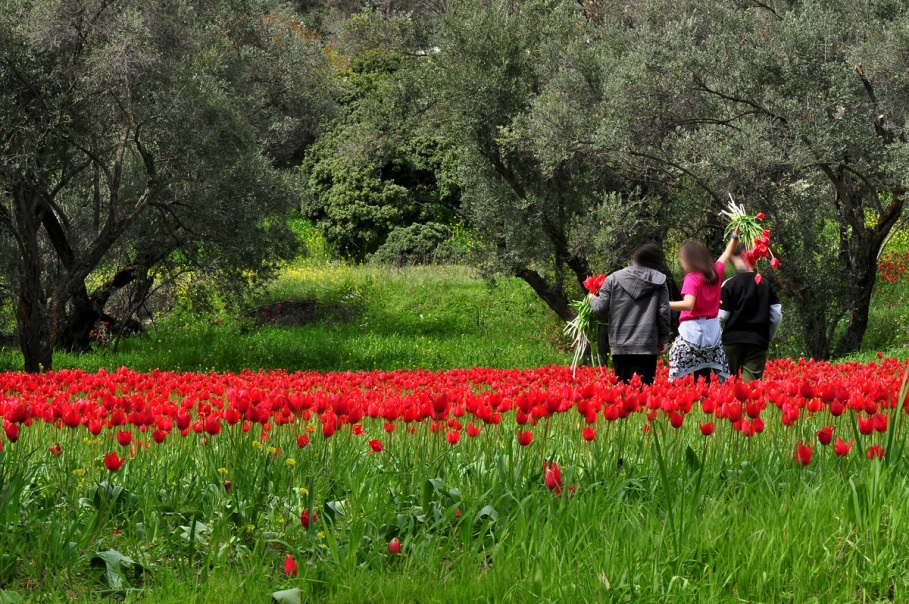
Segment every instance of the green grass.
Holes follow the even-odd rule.
[[[527,367],[566,363],[567,356],[555,346],[560,343],[561,323],[522,281],[503,278],[492,287],[466,269],[454,267],[411,268],[398,270],[327,263],[286,268],[280,278],[257,297],[256,304],[318,298],[325,308],[325,321],[302,327],[281,327],[257,324],[248,318],[238,322],[235,316],[182,311],[163,319],[144,336],[124,339],[115,355],[108,346],[87,354],[55,354],[56,368],[111,369],[124,366],[145,372],[156,368],[189,371],[237,371],[247,368],[268,368],[334,370],[359,370],[413,368],[443,369],[457,367]],[[0,371],[19,369],[23,363],[17,350],[0,351]]]
[[[654,423],[661,440],[641,434],[642,415],[606,428],[592,445],[579,440],[576,413],[556,416],[529,448],[517,447],[512,419],[452,448],[422,425],[416,435],[396,438],[381,434],[381,422],[364,422],[367,432],[386,441],[384,453],[370,454],[363,438],[340,432],[332,440],[315,439],[307,450],[296,449],[292,429],[275,430],[270,444],[284,450],[276,457],[236,426],[204,445],[196,434],[150,447],[109,479],[124,490],[115,500],[99,499],[92,490],[110,475],[99,469],[99,459],[112,445],[96,439],[85,444],[75,432],[37,424],[0,455],[3,483],[24,493],[0,507],[0,518],[10,527],[0,539],[4,552],[20,553],[12,571],[0,576],[3,586],[47,601],[99,601],[108,589],[103,574],[90,566],[91,551],[117,550],[148,568],[142,578],[128,577],[130,589],[113,591],[128,602],[268,602],[272,591],[298,586],[307,601],[342,602],[413,601],[421,602],[526,601],[875,602],[909,599],[909,483],[906,459],[870,463],[857,451],[844,463],[817,445],[811,467],[801,468],[790,459],[794,435],[775,423],[766,434],[748,441],[723,422],[715,435],[705,440],[691,422],[678,432],[662,417]],[[579,484],[573,496],[557,497],[543,485],[541,459],[558,459],[566,484]],[[299,510],[314,502],[321,519],[305,532],[298,522]],[[280,566],[288,551],[300,562],[298,578],[285,578]],[[385,547],[391,534],[402,537],[404,556],[389,556]],[[61,438],[62,458],[36,454]],[[194,545],[185,531],[199,521]],[[331,501],[344,501],[340,512],[330,515]],[[221,487],[224,477],[234,481],[231,495]]]
[[[796,434],[780,429],[753,442],[726,428],[707,440],[689,423],[677,433],[660,417],[662,465],[652,438],[641,435],[642,417],[604,429],[592,445],[578,439],[578,416],[558,416],[527,450],[515,446],[513,418],[453,447],[425,432],[399,439],[386,437],[379,422],[365,422],[368,433],[387,442],[384,454],[371,456],[362,439],[345,434],[297,450],[292,432],[276,430],[270,443],[285,451],[275,464],[255,439],[232,428],[206,446],[196,435],[154,446],[113,477],[132,503],[121,509],[99,506],[92,492],[106,476],[99,459],[116,445],[37,424],[0,453],[0,494],[0,523],[5,527],[0,552],[19,552],[13,570],[0,568],[0,587],[42,602],[268,602],[274,590],[299,586],[306,601],[347,602],[601,601],[606,602],[909,602],[909,483],[905,458],[886,465],[865,460],[861,451],[842,463],[817,446],[811,467],[801,468],[790,459]],[[568,355],[556,347],[562,326],[522,282],[502,279],[493,288],[461,268],[384,269],[323,263],[290,267],[254,304],[318,297],[324,308],[323,323],[297,328],[264,326],[226,315],[182,311],[161,320],[156,331],[122,341],[118,355],[104,348],[87,355],[56,355],[56,367],[237,371],[246,368],[345,370],[472,367],[528,367],[568,363]],[[119,550],[148,568],[127,590],[112,592],[90,562],[92,551]],[[879,346],[893,356],[909,356],[900,332],[881,323],[898,316],[877,298],[870,346],[855,358],[872,361]],[[544,487],[541,460],[555,458],[564,466],[566,482],[580,485],[573,497],[556,497]],[[300,527],[298,517],[311,498],[323,519],[308,532]],[[280,565],[289,550],[300,562],[298,578],[285,578]],[[405,556],[391,557],[384,548],[393,533],[402,536]],[[197,521],[206,527],[203,541],[191,545],[183,530]],[[0,352],[0,371],[22,365],[17,351]],[[343,499],[346,514],[330,518],[325,504]],[[63,458],[49,457],[46,449],[62,438]],[[222,466],[235,486],[231,497],[223,493]],[[799,438],[812,438],[812,428],[802,428]]]
[[[254,296],[247,306],[318,298],[322,309],[315,323],[302,327],[278,327],[245,319],[239,323],[233,314],[189,311],[183,301],[175,314],[159,317],[144,336],[123,339],[116,355],[108,344],[86,354],[55,354],[56,368],[111,369],[123,366],[145,371],[157,368],[187,371],[238,371],[244,368],[342,370],[417,368],[441,369],[473,366],[522,368],[570,362],[561,323],[522,280],[504,278],[491,285],[464,267],[421,267],[398,269],[369,266],[350,266],[332,260],[323,240],[300,226],[313,257],[284,269],[278,279]],[[896,283],[881,283],[871,305],[869,326],[862,350],[848,359],[872,360],[879,351],[889,356],[904,357],[909,353],[909,280]],[[0,371],[17,370],[23,365],[18,350],[0,347]],[[776,359],[798,349],[787,335],[786,319],[771,355]]]

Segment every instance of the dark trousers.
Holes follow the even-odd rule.
[[[641,383],[646,384],[653,384],[657,366],[658,355],[641,355],[619,354],[617,355],[612,355],[614,370],[620,381],[627,383],[631,381],[632,377],[636,374],[640,376]]]
[[[768,348],[755,345],[738,344],[736,345],[725,345],[724,349],[728,362],[731,375],[737,375],[741,374],[742,381],[747,382],[762,379],[767,359]]]

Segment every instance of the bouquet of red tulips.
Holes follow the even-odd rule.
[[[591,335],[596,328],[596,317],[590,305],[589,298],[585,297],[571,306],[577,311],[577,316],[565,326],[564,333],[572,337],[572,346],[574,353],[571,366],[574,373],[582,356],[589,348],[592,354],[593,362],[596,363],[597,356],[591,340]],[[605,275],[589,276],[584,282],[584,288],[592,294],[596,295],[599,291],[606,279]]]
[[[765,217],[763,213],[752,215],[747,214],[743,205],[736,204],[734,200],[730,194],[730,202],[727,210],[720,213],[730,220],[726,230],[727,239],[732,233],[737,232],[739,239],[745,247],[745,258],[751,266],[756,268],[760,259],[769,257],[771,268],[776,269],[782,264],[773,254],[769,247],[771,235],[770,230],[764,228],[759,224]],[[756,274],[755,281],[759,284],[762,280],[761,274]]]

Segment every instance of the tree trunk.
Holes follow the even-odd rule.
[[[53,339],[55,349],[70,352],[85,352],[91,350],[91,332],[101,315],[84,288],[73,297],[54,328]]]
[[[520,267],[515,270],[515,275],[525,281],[544,302],[563,320],[567,322],[575,318],[576,312],[571,307],[564,293],[554,288],[550,287],[542,276],[535,271],[524,267]]]
[[[849,320],[845,333],[838,341],[834,352],[836,357],[841,357],[857,351],[861,348],[863,338],[868,326],[870,306],[877,274],[876,249],[867,248],[860,263],[854,263],[853,275],[856,279],[852,289]]]
[[[54,338],[55,345],[58,349],[73,350],[85,350],[90,348],[91,332],[99,320],[108,321],[112,330],[122,333],[130,333],[137,330],[138,324],[129,316],[118,317],[109,315],[105,310],[107,303],[116,292],[138,281],[141,286],[129,307],[138,308],[144,302],[153,283],[148,274],[150,268],[165,258],[172,248],[167,246],[146,252],[129,265],[122,268],[109,280],[100,286],[89,295],[83,290],[74,297],[71,304],[71,309]]]
[[[24,370],[30,373],[37,373],[52,369],[52,346],[48,318],[47,301],[42,282],[42,263],[38,240],[39,221],[36,210],[38,195],[22,187],[15,187],[13,191],[13,213],[16,229],[16,237],[21,256],[19,266],[20,286],[16,317],[21,349],[24,357]]]
[[[848,255],[848,265],[854,280],[851,288],[849,321],[845,332],[836,345],[834,352],[838,358],[860,350],[868,325],[870,306],[877,275],[877,259],[881,248],[902,214],[904,203],[904,190],[898,189],[891,192],[891,201],[878,218],[874,226],[858,229],[854,225],[845,249]],[[864,194],[879,196],[879,192],[875,191]],[[861,213],[858,219],[863,219],[865,214]],[[844,245],[841,241],[841,257]],[[854,206],[861,207],[857,201]]]
[[[29,271],[29,274],[23,274],[16,316],[21,349],[24,357],[24,371],[31,373],[37,373],[52,369],[52,349],[46,303],[42,291],[40,275],[40,271]]]

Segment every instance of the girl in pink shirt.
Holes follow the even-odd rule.
[[[706,247],[701,243],[689,241],[682,246],[679,256],[682,266],[686,273],[681,290],[683,300],[670,303],[670,309],[680,313],[679,335],[669,352],[670,368],[669,379],[673,380],[691,374],[708,379],[712,373],[717,373],[721,380],[728,376],[727,363],[721,340],[721,328],[718,318],[725,264],[737,244],[737,233],[733,235],[726,250],[717,261],[713,261]]]

